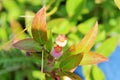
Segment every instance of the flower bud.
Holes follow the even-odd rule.
[[[62,55],[62,47],[61,47],[57,45],[57,46],[54,47],[51,54],[52,54],[53,57],[58,58]]]
[[[58,35],[58,37],[56,39],[56,44],[62,47],[64,47],[67,43],[67,39],[65,35]]]

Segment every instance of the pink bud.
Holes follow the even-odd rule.
[[[54,47],[51,54],[52,54],[53,57],[58,58],[62,55],[62,47],[61,47],[57,45],[57,46]]]
[[[67,39],[65,35],[58,35],[58,37],[56,39],[56,44],[62,47],[64,47],[67,43]]]

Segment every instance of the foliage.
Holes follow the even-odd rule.
[[[56,78],[57,74],[58,75],[60,76],[56,79],[58,80],[63,76],[59,74],[64,74],[65,71],[69,72],[71,70],[78,66],[80,63],[81,65],[88,64],[96,64],[103,61],[105,61],[108,59],[103,56],[99,54],[99,55],[96,53],[89,52],[95,41],[96,35],[97,35],[98,27],[98,23],[96,22],[95,26],[90,30],[80,42],[77,46],[77,48],[75,45],[75,49],[71,50],[73,51],[68,50],[73,54],[67,54],[65,51],[62,55],[62,46],[63,48],[66,44],[67,39],[65,35],[59,35],[56,40],[56,45],[55,47],[51,45],[53,47],[52,51],[47,51],[49,47],[45,46],[48,40],[47,37],[48,37],[47,34],[46,19],[46,10],[45,6],[36,13],[34,18],[32,22],[32,26],[31,31],[32,31],[33,39],[25,39],[18,41],[13,44],[13,46],[19,49],[25,50],[27,52],[38,52],[42,54],[41,59],[42,57],[41,64],[41,72],[47,74],[51,75],[51,78]],[[47,70],[43,70],[46,68],[44,66],[48,66],[51,71]],[[48,56],[52,56],[50,57],[54,60],[49,60]],[[54,65],[55,67],[57,63],[58,66],[56,67],[54,69]],[[53,63],[55,63],[51,66],[48,65],[51,64]],[[47,64],[45,65],[44,64],[44,62],[47,62]],[[70,79],[72,77],[71,75]],[[49,42],[51,43],[50,40]],[[30,53],[33,54],[35,53]],[[55,60],[58,59],[57,61]],[[53,72],[54,70],[54,74]],[[78,79],[77,77],[76,79]],[[51,36],[52,38],[52,35]],[[64,57],[61,57],[62,56]],[[84,56],[86,57],[83,57]],[[87,59],[89,60],[86,60]],[[49,64],[48,63],[49,61]]]
[[[104,80],[104,75],[101,71],[97,66],[91,64],[97,64],[100,62],[106,61],[108,59],[105,57],[109,57],[111,53],[115,48],[118,43],[120,32],[120,11],[118,10],[119,6],[119,0],[89,0],[51,0],[47,0],[44,2],[41,0],[2,0],[0,4],[0,42],[0,80],[23,80],[27,79],[30,80],[34,80],[38,79],[40,80],[49,79],[53,80],[53,78],[59,80],[59,78],[63,79],[67,77],[71,78],[72,80],[77,79],[81,79],[76,74],[72,73],[78,65],[82,65],[84,70],[84,74],[87,80],[98,80],[99,77],[101,75],[102,76],[100,80]],[[13,46],[19,49],[13,49],[12,45]],[[99,76],[95,76],[99,73],[101,74]],[[89,63],[90,67],[86,67]],[[21,49],[25,51],[17,50]],[[41,7],[46,4],[43,8]],[[96,22],[98,19],[98,23]]]

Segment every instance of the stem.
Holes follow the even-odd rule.
[[[42,49],[42,55],[41,66],[41,72],[43,72],[43,69],[44,65],[43,67],[44,63],[44,58],[43,60],[44,56],[43,53],[44,55],[44,49]]]

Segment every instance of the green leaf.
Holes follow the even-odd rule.
[[[89,52],[85,54],[83,54],[82,62],[81,60],[80,66],[81,65],[86,65],[97,64],[101,62],[108,61],[108,59],[100,54],[99,54],[95,52]]]
[[[63,18],[56,18],[58,19],[54,19],[48,22],[47,24],[48,28],[52,30],[52,32],[59,34],[67,34],[69,31],[71,27],[70,28],[69,21],[67,19]]]
[[[42,48],[37,42],[30,38],[26,39],[24,39],[17,42],[13,44],[14,47],[20,49],[24,50],[28,52],[40,52]]]
[[[15,74],[15,80],[22,80],[23,78],[23,74],[19,73],[21,72],[16,71]]]
[[[64,75],[63,80],[67,80],[66,77],[70,78],[72,80],[83,80],[80,78],[81,77],[77,75],[77,74],[69,72],[65,72],[63,73]]]
[[[102,3],[104,0],[95,0],[95,3],[98,4]]]
[[[47,35],[48,33],[48,40],[46,44],[45,45],[47,49],[47,50],[51,51],[53,46],[52,34],[51,30],[48,30]]]
[[[6,29],[7,28],[3,26],[1,27],[0,28],[0,37],[1,43],[7,41],[8,37]]]
[[[47,41],[47,33],[46,20],[46,8],[44,7],[38,11],[35,16],[32,22],[32,33],[34,40],[38,42],[38,43],[42,45],[46,43]]]
[[[35,79],[43,80],[47,80],[45,78],[45,74],[39,71],[33,71],[32,74]]]
[[[85,65],[87,66],[82,66],[83,74],[86,80],[94,80],[92,79],[91,78],[92,65]]]
[[[94,18],[91,18],[82,23],[81,22],[78,26],[78,30],[82,33],[85,34],[92,28],[95,23],[96,19],[96,17],[92,17]]]
[[[112,37],[104,41],[96,51],[101,54],[107,57],[109,57],[112,52],[113,52],[117,45],[118,41],[118,37]]]
[[[97,35],[98,29],[98,23],[96,21],[96,24],[94,26],[85,36],[80,42],[77,46],[76,48],[76,52],[74,53],[79,53],[84,52],[85,53],[89,52],[89,51],[92,47],[95,41]]]
[[[92,73],[94,80],[105,80],[105,77],[103,73],[98,67],[99,66],[93,66],[92,69]]]
[[[63,51],[63,55],[58,59],[61,61],[72,55],[76,50],[76,46],[74,45],[70,46],[64,53]]]
[[[78,14],[82,11],[83,1],[84,0],[67,0],[66,5],[66,9],[69,16],[70,17],[74,16],[74,15]]]
[[[3,1],[1,2],[4,8],[6,9],[8,14],[7,15],[8,18],[7,19],[11,21],[11,20],[16,19],[18,18],[22,11],[21,10],[17,3],[13,0],[8,1],[6,2],[5,0],[1,0]]]
[[[77,44],[78,44],[81,39],[78,35],[75,34],[77,33],[71,33],[68,35],[68,39],[70,40],[67,40],[72,42],[72,44]],[[68,41],[68,44],[69,45],[72,45],[70,44],[69,43]]]
[[[83,56],[80,52],[80,54],[69,56],[71,57],[68,57],[62,61],[60,63],[60,68],[64,71],[69,71],[74,68],[78,66],[80,63],[82,59]]]
[[[101,42],[99,41],[105,40],[106,34],[106,32],[104,31],[100,31],[97,36],[96,38],[96,42]]]
[[[118,8],[120,9],[120,0],[114,0],[115,3]]]
[[[26,11],[25,16],[25,27],[27,28],[27,32],[31,35],[29,36],[32,36],[31,30],[33,17],[35,14],[31,11]]]

